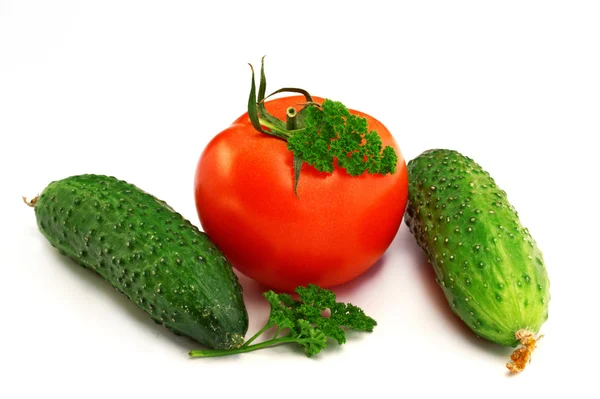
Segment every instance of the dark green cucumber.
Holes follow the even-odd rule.
[[[437,279],[453,311],[479,336],[504,346],[516,346],[524,341],[534,345],[527,337],[537,334],[548,317],[549,293],[549,280],[541,251],[527,229],[523,227],[516,211],[507,198],[506,192],[499,188],[492,177],[471,159],[453,150],[438,149],[425,152],[408,163],[409,183],[409,198],[405,220],[417,242],[426,254],[435,271]]]
[[[46,187],[33,204],[40,231],[60,252],[72,258],[81,265],[96,272],[150,315],[154,321],[167,327],[177,334],[188,336],[211,348],[224,350],[242,345],[248,326],[248,317],[242,294],[242,290],[229,262],[207,236],[164,202],[128,183],[115,178],[99,175],[80,175],[53,182]]]

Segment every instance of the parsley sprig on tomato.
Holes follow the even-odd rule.
[[[331,173],[336,166],[346,170],[351,176],[358,176],[364,173],[378,174],[395,173],[398,156],[391,146],[382,147],[382,142],[377,132],[368,130],[367,119],[351,113],[341,102],[324,99],[322,103],[315,102],[312,97],[306,90],[295,88],[281,88],[265,98],[266,82],[263,57],[258,96],[256,92],[254,71],[252,67],[252,81],[248,107],[248,114],[254,128],[263,133],[285,140],[288,148],[294,155],[294,191],[297,195],[297,186],[302,163],[307,162],[319,171]],[[294,106],[287,107],[285,122],[270,114],[265,106],[265,99],[284,92],[294,92],[302,94],[306,101],[298,112]]]
[[[346,108],[340,103],[310,95],[306,90],[291,88],[281,89],[266,97],[265,69],[261,67],[261,79],[257,90],[253,76],[247,111],[209,142],[202,152],[196,168],[195,191],[196,206],[202,227],[238,271],[270,288],[291,292],[297,287],[315,284],[325,288],[348,282],[368,270],[380,259],[391,243],[400,226],[407,201],[408,188],[406,164],[396,140],[382,123],[366,113]],[[274,99],[275,94],[292,94]]]

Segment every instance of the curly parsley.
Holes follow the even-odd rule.
[[[395,172],[398,157],[392,147],[382,148],[382,141],[375,130],[368,131],[367,120],[351,113],[341,102],[325,99],[320,107],[314,106],[308,108],[304,122],[306,126],[290,136],[287,142],[288,147],[295,155],[322,172],[333,172],[335,158],[338,162],[338,166],[345,169],[351,176],[358,176],[365,172],[372,174],[380,173],[384,175]]]
[[[366,118],[351,113],[341,102],[325,99],[322,104],[317,104],[306,90],[295,88],[282,88],[265,97],[266,81],[263,58],[258,94],[256,89],[254,71],[252,67],[252,80],[248,106],[249,119],[256,130],[286,141],[288,148],[294,155],[294,191],[297,196],[297,187],[301,168],[304,163],[314,166],[318,171],[330,173],[334,171],[337,162],[338,167],[344,169],[352,176],[358,176],[364,173],[385,175],[395,173],[398,157],[394,149],[388,145],[383,149],[383,144],[377,132],[373,130],[369,131]],[[301,110],[288,109],[286,122],[272,116],[266,109],[264,101],[271,96],[282,92],[292,92],[304,95],[306,101]]]
[[[328,337],[334,340],[340,345],[346,342],[346,329],[367,332],[372,332],[377,324],[375,320],[365,314],[362,309],[354,305],[337,302],[335,294],[331,291],[310,284],[306,287],[298,287],[296,291],[300,300],[296,300],[286,293],[277,294],[271,290],[263,294],[271,307],[270,315],[264,327],[240,347],[226,350],[190,350],[190,357],[211,357],[231,355],[248,352],[263,348],[284,344],[294,343],[302,346],[307,356],[313,356],[327,347]],[[271,329],[276,330],[271,338],[260,343],[252,344],[262,334]],[[328,317],[323,315],[328,309],[330,314]]]

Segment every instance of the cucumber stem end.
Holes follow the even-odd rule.
[[[39,197],[40,196],[35,196],[34,198],[29,201],[27,200],[25,196],[22,197],[22,198],[25,204],[31,207],[35,207],[36,204]]]
[[[528,329],[520,329],[515,334],[515,338],[520,341],[522,346],[516,349],[510,357],[512,362],[507,363],[506,366],[512,373],[518,373],[524,370],[526,366],[531,360],[532,353],[536,347],[537,343],[543,336],[538,336],[536,339],[534,332]]]

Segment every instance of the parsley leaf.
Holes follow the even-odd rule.
[[[251,64],[252,74],[251,88],[248,103],[248,116],[254,128],[258,131],[286,141],[288,149],[294,154],[294,192],[298,197],[297,190],[302,163],[312,164],[318,171],[330,173],[334,171],[337,162],[338,167],[346,170],[349,175],[358,176],[364,173],[385,175],[395,173],[398,160],[398,156],[391,146],[384,147],[381,139],[375,130],[368,131],[367,119],[351,113],[341,102],[325,99],[322,104],[315,103],[312,97],[306,90],[288,87],[282,88],[266,96],[266,81],[263,56],[261,63],[260,85],[257,93],[254,70]],[[293,107],[288,108],[285,122],[270,114],[266,108],[265,101],[272,95],[287,92],[302,94],[306,99],[299,112]]]
[[[381,139],[375,130],[368,131],[367,119],[353,114],[340,102],[325,99],[321,106],[312,106],[307,108],[304,123],[304,128],[295,132],[287,140],[288,149],[305,162],[313,166],[321,172],[334,172],[334,160],[352,176],[358,176],[365,172],[372,174],[386,174],[395,172],[398,158],[393,148],[389,146],[383,148]]]
[[[300,300],[293,299],[290,295],[283,293],[278,294],[272,291],[267,291],[263,295],[271,307],[270,315],[264,327],[252,337],[239,347],[225,350],[191,350],[190,357],[211,357],[238,354],[281,344],[294,343],[301,345],[308,357],[315,355],[327,347],[328,338],[335,340],[339,345],[346,343],[346,329],[352,329],[358,331],[372,332],[377,323],[357,306],[336,301],[336,296],[332,291],[310,284],[306,287],[299,287],[295,290]],[[270,339],[255,344],[251,343],[267,330],[276,329],[274,334]]]

